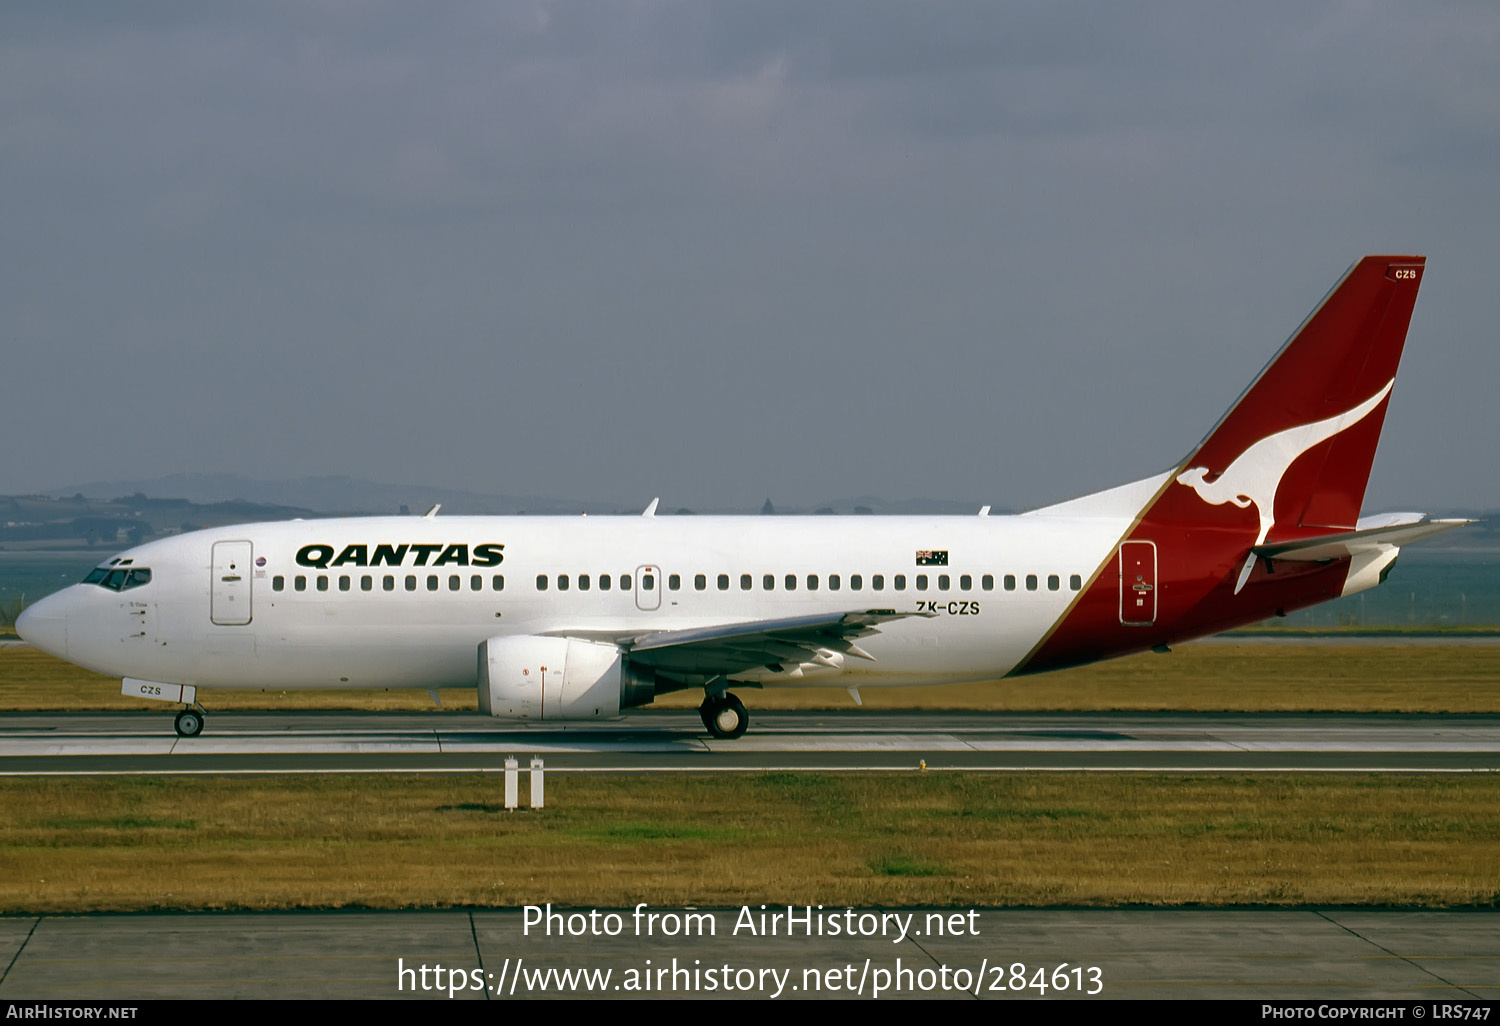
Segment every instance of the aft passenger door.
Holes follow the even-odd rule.
[[[251,541],[226,541],[214,543],[211,585],[211,622],[218,625],[248,625],[252,618],[252,565],[253,547]]]
[[[1120,621],[1123,626],[1148,626],[1154,624],[1157,613],[1157,552],[1155,543],[1150,541],[1126,541],[1119,548]]]

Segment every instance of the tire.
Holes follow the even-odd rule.
[[[737,739],[747,731],[749,720],[748,712],[739,699],[731,694],[727,694],[720,702],[716,703],[708,718],[708,729],[713,736],[724,739]]]
[[[178,713],[174,724],[177,734],[182,737],[196,737],[202,732],[204,725],[204,718],[201,713],[191,709],[186,709]]]

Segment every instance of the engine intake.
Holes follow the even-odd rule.
[[[623,709],[649,704],[657,693],[655,673],[649,668],[633,666],[615,644],[576,639],[535,636],[496,636],[481,643],[478,650],[478,701],[481,711],[490,716],[513,719],[578,720],[614,718]]]

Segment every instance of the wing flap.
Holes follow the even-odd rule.
[[[802,663],[832,664],[820,649],[871,659],[852,639],[878,633],[880,624],[913,616],[932,616],[925,613],[881,609],[840,612],[650,633],[623,644],[633,662],[669,672],[726,675],[763,667],[787,667],[789,671]]]

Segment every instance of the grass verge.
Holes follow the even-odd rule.
[[[1165,905],[1196,904],[1493,906],[1500,902],[1500,775],[1356,776],[977,775],[977,774],[608,777],[558,774],[548,781],[548,809],[506,814],[493,777],[472,775],[155,778],[17,778],[0,782],[0,913],[159,909],[502,906],[546,902],[571,905],[802,903],[844,905]]]
[[[1261,711],[1500,712],[1500,644],[1298,644],[1294,645],[1209,643],[1185,646],[1166,654],[1146,654],[1044,675],[979,684],[920,688],[871,688],[861,692],[866,707],[878,709]],[[163,709],[161,705],[119,695],[119,680],[89,673],[35,649],[0,648],[0,710]],[[199,694],[210,711],[244,709],[433,709],[430,698],[422,691],[212,691]],[[842,688],[739,689],[750,709],[853,709],[853,702]],[[477,707],[473,689],[442,691],[444,708],[471,712]],[[656,708],[693,708],[701,701],[701,692],[682,692],[657,699]]]

